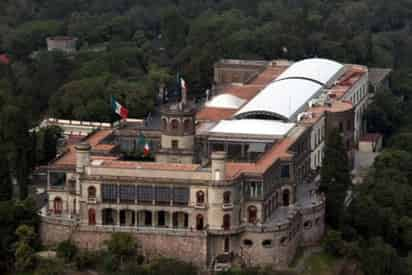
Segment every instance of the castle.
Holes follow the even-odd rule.
[[[365,134],[365,126],[362,118],[368,104],[368,70],[365,66],[339,63],[328,59],[312,58],[293,63],[285,60],[265,61],[223,60],[215,64],[213,97],[199,107],[190,102],[162,105],[156,126],[149,126],[141,120],[126,120],[117,125],[95,125],[88,123],[64,121],[70,129],[66,150],[48,165],[39,168],[47,178],[48,205],[42,210],[41,237],[44,244],[52,244],[70,238],[84,249],[99,249],[112,232],[131,232],[147,256],[163,255],[190,261],[203,268],[217,269],[236,261],[249,265],[270,265],[276,268],[286,267],[292,260],[298,248],[318,244],[324,233],[325,198],[318,190],[319,168],[322,164],[325,137],[334,129],[341,131],[350,161],[361,136]],[[155,161],[130,161],[123,158],[125,152],[133,152],[139,145],[137,139],[142,135],[150,142]],[[87,135],[79,137],[82,127],[94,128]]]

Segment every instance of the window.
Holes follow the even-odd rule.
[[[102,224],[105,225],[114,225],[116,220],[117,213],[116,210],[109,208],[107,208],[102,210]]]
[[[120,201],[123,202],[129,203],[133,203],[136,197],[136,190],[135,186],[131,185],[120,185],[119,189],[119,193]]]
[[[198,191],[196,194],[196,203],[199,204],[204,204],[205,196],[203,191]]]
[[[272,246],[272,240],[268,239],[267,240],[263,240],[262,242],[262,246],[265,248],[271,248]]]
[[[179,146],[177,145],[179,144],[178,140],[172,140],[171,143],[172,150],[173,149],[175,150],[178,149]]]
[[[190,119],[185,119],[184,122],[184,131],[187,132],[191,131],[192,129],[192,124]]]
[[[117,185],[111,184],[102,184],[102,198],[103,202],[117,202],[118,192],[118,190]]]
[[[342,132],[343,130],[343,123],[341,122],[339,122],[339,131]]]
[[[282,165],[281,168],[281,177],[284,178],[289,178],[290,176],[290,172],[289,165]]]
[[[311,228],[312,226],[312,222],[310,221],[306,221],[304,224],[304,229],[307,230]]]
[[[231,224],[231,216],[229,214],[225,214],[223,217],[223,229],[226,230],[230,230]]]
[[[160,211],[157,213],[158,219],[157,225],[160,226],[166,226],[166,212],[164,211]]]
[[[223,203],[226,204],[230,204],[231,202],[231,192],[229,191],[225,191],[223,194]]]
[[[138,196],[138,200],[142,202],[148,202],[152,203],[152,202],[154,199],[154,191],[152,186],[140,186],[139,189]]]
[[[168,187],[156,187],[156,203],[165,204],[170,204],[171,198],[171,189]]]
[[[62,213],[63,205],[62,199],[60,197],[56,197],[53,202],[53,204],[54,214],[59,215]]]
[[[244,246],[249,247],[253,246],[253,241],[249,239],[244,239],[243,242]]]
[[[229,237],[226,237],[224,241],[224,252],[228,253],[230,249],[230,241]]]
[[[174,189],[174,195],[173,202],[174,204],[187,205],[189,201],[189,189],[184,187],[177,187],[175,188]]]
[[[88,210],[88,224],[91,225],[95,225],[96,223],[96,213],[95,209],[92,208]]]
[[[168,119],[164,118],[163,117],[161,126],[163,130],[166,130],[167,128],[167,120]]]
[[[251,223],[256,223],[257,221],[257,209],[254,205],[248,207],[248,222]]]
[[[202,215],[200,214],[199,213],[196,217],[196,229],[199,230],[203,230],[204,226],[204,219]]]
[[[173,119],[171,122],[171,128],[176,130],[177,128],[178,130],[179,123],[177,119]]]
[[[93,200],[96,199],[96,188],[94,186],[90,186],[88,189],[88,198],[89,200]]]

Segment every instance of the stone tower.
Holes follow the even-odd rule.
[[[159,162],[182,163],[193,163],[194,155],[195,116],[195,107],[191,104],[174,103],[163,106],[161,113],[161,141],[160,148],[156,154],[156,161]]]

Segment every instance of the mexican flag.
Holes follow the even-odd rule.
[[[116,101],[114,97],[112,96],[111,100],[112,104],[112,107],[115,113],[119,115],[122,119],[126,119],[128,116],[128,109],[124,107],[117,101]]]
[[[149,142],[148,142],[143,134],[144,133],[140,133],[138,140],[138,145],[141,149],[143,146],[143,156],[146,157],[150,155],[150,149]]]

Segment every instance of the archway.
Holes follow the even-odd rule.
[[[102,210],[102,224],[105,225],[115,225],[117,220],[116,213],[117,215],[117,211],[113,209],[109,208],[107,208]]]
[[[225,214],[223,217],[223,229],[226,230],[230,230],[231,224],[231,218],[230,214]]]
[[[196,229],[199,230],[203,230],[204,226],[204,220],[203,215],[199,214],[196,217]]]
[[[289,206],[290,202],[290,191],[287,189],[286,188],[283,192],[283,206]]]

